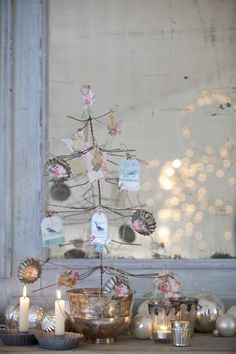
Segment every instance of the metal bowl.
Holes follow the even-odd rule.
[[[77,289],[69,290],[68,292],[70,308],[70,314],[74,331],[78,333],[83,333],[87,341],[99,343],[110,343],[114,342],[116,337],[124,332],[129,328],[133,299],[133,294],[131,290],[127,297],[120,297],[112,298],[100,294],[100,289],[93,288],[85,289]]]

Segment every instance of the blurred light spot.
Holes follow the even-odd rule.
[[[226,205],[225,208],[226,213],[229,214],[233,212],[233,206],[231,205]]]
[[[209,156],[205,155],[204,154],[201,158],[201,161],[206,164],[209,162]]]
[[[224,161],[223,159],[223,164],[225,168],[230,168],[232,164],[232,161],[231,161],[227,159],[225,159]]]
[[[166,167],[165,173],[168,177],[172,177],[175,173],[174,169],[172,167],[168,167],[167,169]]]
[[[205,150],[208,155],[212,155],[213,151],[213,148],[211,146],[207,146]]]
[[[197,163],[196,167],[198,171],[204,171],[204,164],[202,162],[198,162],[200,163]]]
[[[190,215],[194,213],[196,209],[196,206],[195,205],[191,203],[192,204],[187,204],[185,211],[187,215]]]
[[[222,200],[218,198],[219,199],[216,199],[214,203],[216,207],[221,207],[223,205],[223,201]]]
[[[231,240],[232,238],[232,232],[230,231],[226,231],[224,234],[224,239],[227,240]]]
[[[188,237],[192,237],[193,235],[193,230],[191,229],[186,229],[185,232],[185,236]]]
[[[191,149],[187,149],[185,153],[187,157],[193,157],[194,155],[194,151]]]
[[[200,173],[197,178],[199,182],[205,182],[206,178],[206,175],[202,173]]]
[[[214,171],[215,168],[213,164],[208,164],[206,167],[206,171],[210,173]]]
[[[196,165],[195,164],[191,164],[189,172],[190,172],[190,176],[193,177],[196,175],[197,171]]]
[[[200,107],[205,105],[205,99],[201,97],[200,96],[197,100],[197,105],[200,106]]]
[[[177,206],[179,203],[179,198],[177,197],[172,197],[170,201],[170,202],[172,206]]]
[[[224,171],[220,169],[216,171],[216,177],[219,178],[223,178],[224,176]]]
[[[161,175],[159,178],[159,182],[162,189],[167,190],[171,190],[173,187],[173,181],[171,181],[168,177]]]
[[[216,89],[214,90],[212,90],[211,95],[213,98],[217,99],[218,95],[222,94],[220,92],[220,90]]]
[[[191,179],[186,179],[185,184],[186,187],[189,188],[193,188],[195,185],[194,181]]]
[[[198,189],[198,194],[202,196],[205,196],[206,192],[206,189],[202,187]]]
[[[186,201],[187,198],[185,194],[183,193],[182,192],[179,196],[180,201],[182,202]]]
[[[185,127],[182,128],[181,131],[183,137],[187,139],[189,139],[191,136],[191,132],[189,128],[185,126]]]
[[[175,195],[179,195],[181,193],[182,189],[178,187],[174,187],[176,188],[173,188],[172,193],[173,194]]]
[[[194,219],[192,220],[196,223],[199,223],[203,220],[204,216],[203,212],[199,211],[195,213],[197,214],[194,215]]]
[[[182,164],[185,165],[189,165],[190,161],[191,160],[187,157],[184,157],[182,160]]]
[[[236,183],[236,179],[234,177],[230,177],[228,180],[228,182],[230,186],[234,186]]]
[[[182,221],[180,220],[182,219],[181,212],[176,210],[176,212],[175,210],[172,214],[172,219],[176,222]]]
[[[170,231],[170,229],[166,226],[162,226],[164,225],[160,226],[157,232],[158,236],[159,242],[169,243]]]
[[[227,149],[223,148],[222,147],[219,151],[219,155],[224,158],[227,158],[229,155],[229,153]]]
[[[166,219],[170,218],[172,213],[171,209],[161,209],[160,211],[159,209],[158,215],[158,219]]]
[[[182,164],[180,160],[178,159],[176,159],[172,161],[172,163],[173,167],[177,169],[177,168],[181,167]]]
[[[201,96],[204,98],[210,97],[210,95],[209,91],[205,90],[203,92],[202,90]]]

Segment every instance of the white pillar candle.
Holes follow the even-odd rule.
[[[64,312],[65,302],[64,300],[61,300],[61,291],[57,289],[57,299],[55,302],[55,335],[64,335],[65,331],[65,316]]]
[[[23,295],[24,296],[20,297],[20,301],[19,320],[19,331],[22,332],[28,332],[29,328],[29,306],[30,300],[26,295],[26,285],[24,285],[23,291]]]

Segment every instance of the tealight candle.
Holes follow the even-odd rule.
[[[153,337],[155,341],[160,341],[165,340],[169,338],[171,332],[169,328],[166,324],[161,324],[154,330]]]
[[[24,285],[23,291],[23,295],[24,296],[20,297],[20,301],[19,318],[19,332],[28,332],[29,328],[29,305],[30,301],[28,297],[26,295],[26,285]]]
[[[57,289],[57,299],[55,302],[55,335],[64,335],[65,331],[65,317],[64,313],[65,301],[61,299],[61,291]]]

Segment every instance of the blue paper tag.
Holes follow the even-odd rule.
[[[43,247],[48,247],[50,248],[58,245],[65,242],[65,238],[63,232],[63,226],[61,218],[57,216],[49,216],[51,217],[46,217],[42,220],[41,225],[42,238],[43,242]]]
[[[119,186],[119,190],[132,191],[139,191],[141,187],[140,184],[140,170],[141,172],[140,164],[137,160],[133,159],[122,159],[120,163],[120,169]]]

